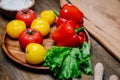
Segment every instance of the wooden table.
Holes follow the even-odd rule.
[[[52,76],[51,72],[50,71],[42,70],[34,70],[20,65],[16,63],[7,57],[1,47],[0,49],[0,80],[56,80],[56,78]],[[103,80],[108,80],[110,76],[111,75],[115,74],[115,75],[119,76],[120,79],[120,64],[118,60],[111,55],[110,54],[102,45],[100,45],[98,41],[97,41],[90,35],[91,40],[92,44],[91,43],[92,47],[91,50],[92,58],[92,62],[93,70],[96,63],[101,62],[103,65],[105,69],[104,73],[104,77]],[[34,0],[36,1],[35,6],[35,10],[38,14],[38,16],[40,12],[45,9],[53,9],[53,8],[57,10],[60,10],[60,5],[59,0]],[[0,40],[1,42],[1,37],[2,35],[5,31],[5,25],[10,21],[5,18],[3,18],[0,14]],[[74,80],[93,80],[93,76],[84,75],[83,73],[82,78],[76,79]]]

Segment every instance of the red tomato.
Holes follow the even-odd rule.
[[[31,43],[37,43],[41,44],[43,40],[43,36],[42,35],[38,30],[30,28],[29,28],[25,30],[20,34],[20,35],[18,39],[19,39],[19,42],[22,48],[25,49],[28,44]]]
[[[26,10],[21,10],[17,12],[16,17],[16,19],[21,20],[25,22],[27,26],[30,26],[32,22],[36,17],[37,19],[37,15],[36,12],[30,9],[24,9]]]

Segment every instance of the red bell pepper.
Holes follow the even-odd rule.
[[[59,14],[57,14],[58,18],[57,23],[56,21],[56,26],[58,26],[63,23],[69,20],[74,21],[77,25],[75,26],[80,26],[80,28],[83,24],[83,18],[84,16],[82,12],[75,6],[71,4],[65,4],[59,12]]]
[[[83,43],[84,39],[85,36],[82,35],[81,37],[81,34],[79,35],[80,32],[83,31],[83,27],[79,28],[76,29],[75,26],[74,22],[70,21],[68,21],[63,23],[53,32],[52,37],[57,46],[62,46],[75,47],[81,45]],[[83,33],[84,35],[84,32]]]

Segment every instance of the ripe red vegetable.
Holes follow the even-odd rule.
[[[83,24],[83,18],[84,16],[82,12],[75,6],[71,4],[65,4],[59,12],[58,21],[57,19],[56,25],[58,26],[63,23],[69,20],[71,20],[75,22],[77,26],[78,25],[81,27]]]
[[[29,28],[25,30],[20,34],[20,35],[18,39],[19,39],[19,42],[22,48],[25,49],[28,44],[31,43],[37,43],[41,44],[43,40],[43,36],[42,35],[38,30],[30,28]]]
[[[38,17],[37,16],[36,12],[31,9],[26,9],[18,11],[16,15],[16,19],[24,21],[28,27],[29,27],[34,19]]]
[[[83,27],[77,28],[76,30],[76,27],[74,23],[75,22],[69,21],[63,23],[53,32],[52,37],[57,46],[64,46],[73,47],[78,46],[82,44],[84,40],[84,36],[80,34],[79,36],[79,34],[82,30],[83,32]]]

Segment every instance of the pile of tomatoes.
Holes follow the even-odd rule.
[[[50,26],[54,24],[55,22],[56,21],[56,27],[55,31],[53,32],[51,36],[56,46],[60,46],[75,47],[80,45],[86,40],[86,36],[84,32],[83,19],[84,15],[83,14],[76,6],[69,4],[65,4],[59,12],[58,12],[54,10],[45,10],[40,13],[38,17],[36,13],[36,12],[30,9],[22,10],[17,12],[16,17],[16,19],[9,22],[6,27],[6,31],[8,35],[12,38],[18,39],[18,40],[20,44],[21,48],[25,49],[25,52],[26,54],[31,53],[26,57],[28,62],[32,64],[38,64],[43,61],[44,58],[41,58],[41,60],[39,60],[41,56],[41,55],[45,56],[45,51],[44,46],[41,45],[43,41],[44,38],[49,34],[50,30]],[[30,46],[28,45],[32,43],[36,43]],[[36,56],[34,59],[33,56]],[[57,21],[56,19],[56,15],[57,17]],[[39,44],[41,46],[38,46]],[[37,43],[38,45],[36,45]],[[42,54],[39,54],[40,53]]]
[[[40,17],[37,17],[37,16],[36,12],[30,9],[26,9],[28,10],[24,10],[18,11],[18,13],[16,15],[16,19],[9,22],[6,27],[6,31],[11,38],[18,38],[18,39],[20,43],[21,47],[25,49],[25,48],[28,44],[32,42],[39,43],[41,44],[43,40],[43,37],[47,35],[48,35],[48,34],[50,31],[50,25],[52,25],[55,21],[56,17],[53,11],[51,10],[45,10],[40,13]]]
[[[17,12],[16,17],[16,19],[10,21],[6,26],[6,31],[9,36],[13,39],[18,39],[19,42],[22,49],[24,49],[27,51],[24,53],[28,53],[28,50],[26,50],[28,45],[32,43],[40,44],[36,46],[38,47],[43,50],[40,51],[44,52],[44,53],[43,53],[39,55],[45,54],[45,48],[44,50],[44,46],[41,45],[44,38],[44,37],[48,35],[50,31],[50,27],[53,23],[54,25],[55,19],[56,21],[56,16],[52,10],[45,10],[40,13],[38,17],[36,13],[36,12],[31,9],[25,9],[27,10],[22,10]],[[27,61],[32,64],[39,64],[42,60],[43,61],[43,57],[41,61],[39,61],[36,63],[36,59],[35,62],[33,59],[33,62],[30,62],[30,60]],[[33,44],[32,47],[36,45],[34,44]],[[32,46],[28,47],[28,48],[32,48],[30,47]],[[35,56],[35,53],[34,54]]]

